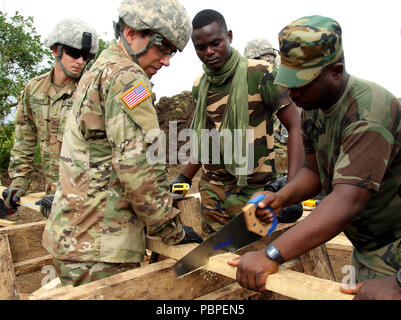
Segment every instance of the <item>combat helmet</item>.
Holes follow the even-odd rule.
[[[176,0],[123,0],[118,10],[120,19],[131,28],[139,31],[150,30],[155,33],[149,41],[148,45],[139,52],[134,53],[123,35],[119,23],[114,23],[115,32],[116,38],[120,37],[126,50],[130,55],[135,63],[139,56],[147,52],[150,47],[154,45],[162,45],[162,41],[165,39],[177,48],[182,53],[189,40],[192,33],[192,26],[189,15],[183,6]]]
[[[50,48],[57,44],[58,52],[58,56],[56,60],[60,65],[63,71],[71,78],[77,78],[81,77],[84,70],[78,74],[72,73],[67,70],[66,69],[61,62],[64,47],[70,47],[82,51],[87,58],[87,63],[96,56],[99,47],[98,42],[98,36],[95,29],[78,19],[64,19],[58,23],[54,29],[47,38],[44,43],[48,48]]]
[[[260,59],[272,62],[279,66],[280,62],[280,57],[277,50],[273,48],[271,44],[268,40],[261,38],[257,38],[248,42],[245,48],[244,56],[248,59]]]

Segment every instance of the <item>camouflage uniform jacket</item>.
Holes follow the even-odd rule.
[[[160,164],[149,164],[146,153],[151,141],[145,138],[151,130],[159,128],[149,79],[138,65],[133,63],[114,42],[102,53],[91,69],[82,78],[78,87],[72,111],[68,119],[60,161],[60,178],[51,213],[43,237],[43,244],[50,254],[61,260],[115,263],[131,263],[143,261],[145,252],[145,225],[149,236],[161,238],[167,244],[179,243],[184,237],[184,231],[178,219],[179,210],[173,209],[165,166]],[[125,93],[134,98],[138,88],[142,90],[143,96],[136,102],[124,102]]]
[[[335,105],[328,110],[302,111],[302,124],[305,150],[307,154],[315,153],[317,159],[323,191],[327,194],[331,192],[335,184],[349,184],[372,190],[372,195],[365,208],[354,220],[345,231],[355,247],[360,250],[376,250],[401,238],[401,104],[393,95],[378,85],[351,76],[343,96]]]
[[[63,135],[67,116],[72,107],[72,97],[76,89],[77,81],[73,80],[57,93],[56,89],[52,81],[54,72],[54,69],[48,73],[37,77],[31,80],[26,87],[19,102],[17,112],[15,118],[15,145],[11,152],[11,157],[9,169],[10,177],[13,179],[12,186],[18,185],[27,190],[29,186],[30,175],[33,170],[33,166],[37,144],[39,140],[41,159],[43,168],[46,179],[45,191],[47,195],[55,193],[56,187],[58,181],[59,165],[59,159],[61,148]]]
[[[252,188],[257,188],[262,187],[273,180],[276,176],[275,164],[273,115],[283,108],[292,103],[288,89],[273,84],[277,70],[272,64],[262,60],[258,60],[248,59],[248,99],[249,103],[248,107],[249,111],[249,129],[254,131],[254,162],[253,171],[248,177],[248,186]],[[206,125],[209,130],[215,129],[219,130],[222,123],[226,106],[228,102],[231,85],[231,78],[225,85],[219,86],[211,85],[209,91],[206,115],[207,116]],[[223,164],[221,165],[212,164],[208,165],[205,164],[203,172],[205,181],[215,185],[236,185],[238,179],[230,174]],[[193,98],[196,104],[198,96],[200,78],[195,81],[192,91]],[[221,164],[224,161],[222,156]]]

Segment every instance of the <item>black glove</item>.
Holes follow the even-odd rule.
[[[25,189],[22,188],[18,186],[14,186],[13,187],[9,187],[9,188],[4,190],[2,194],[4,201],[4,203],[8,208],[13,209],[17,209],[20,205],[17,203],[19,202],[21,197],[25,195],[26,193]]]
[[[8,218],[8,216],[13,214],[17,212],[17,209],[11,209],[7,208],[3,200],[1,198],[0,200],[0,219],[4,219]]]
[[[199,244],[203,242],[203,239],[194,231],[192,227],[187,226],[183,225],[183,228],[185,232],[185,236],[183,240],[178,244],[182,245],[181,244],[195,243],[199,243]]]
[[[191,180],[182,174],[180,174],[177,179],[171,182],[170,183],[170,192],[172,192],[173,185],[179,183],[186,183],[190,185],[191,188],[192,186],[192,180]]]
[[[46,218],[48,218],[50,214],[54,198],[54,196],[49,196],[45,198],[37,202],[36,201],[36,205],[39,205],[41,214]]]
[[[273,182],[265,186],[264,190],[276,193],[277,192],[284,187],[287,183],[287,177],[285,176],[277,178],[274,182]]]
[[[302,203],[298,203],[284,208],[277,216],[278,221],[281,223],[292,223],[297,221],[303,214],[303,207]]]

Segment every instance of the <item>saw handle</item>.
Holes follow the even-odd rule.
[[[265,199],[265,195],[261,195],[249,201],[247,205],[243,209],[244,216],[246,224],[248,230],[261,236],[270,236],[274,232],[278,225],[278,220],[272,209],[268,206],[266,209],[270,210],[273,215],[274,220],[272,224],[267,224],[263,222],[256,217],[256,211],[258,203],[264,199]]]

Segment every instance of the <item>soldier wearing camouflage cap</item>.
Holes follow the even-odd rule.
[[[65,133],[60,162],[60,178],[51,214],[43,235],[43,245],[54,257],[56,266],[63,284],[76,286],[110,276],[139,266],[144,260],[146,246],[145,235],[158,239],[169,245],[191,242],[201,242],[202,238],[190,228],[181,224],[178,209],[173,208],[165,165],[148,162],[147,152],[155,141],[154,133],[160,129],[154,105],[154,96],[150,79],[164,66],[169,66],[171,57],[177,50],[182,51],[188,42],[192,30],[187,12],[177,0],[123,0],[119,8],[119,20],[115,27],[117,41],[112,41],[109,47],[104,50],[90,70],[81,79]]]
[[[30,178],[33,168],[36,147],[39,141],[42,165],[46,180],[45,192],[47,197],[39,203],[41,212],[46,218],[49,214],[58,180],[59,160],[63,134],[68,113],[72,108],[73,96],[80,78],[87,63],[94,57],[98,50],[98,38],[95,30],[82,21],[75,19],[61,20],[45,41],[45,45],[50,48],[56,60],[53,69],[49,72],[33,79],[28,83],[19,101],[17,112],[15,118],[15,145],[11,152],[11,159],[9,169],[9,174],[12,179],[12,183],[4,195],[6,205],[10,208],[17,208],[20,197],[24,195],[29,188]]]
[[[401,282],[397,284],[396,275],[401,268],[401,119],[401,103],[395,96],[379,85],[350,75],[346,72],[342,36],[342,30],[338,22],[330,18],[321,16],[307,16],[299,19],[286,26],[279,34],[282,63],[275,82],[289,88],[292,99],[302,108],[302,123],[306,160],[304,166],[290,183],[276,194],[266,193],[266,199],[259,203],[260,209],[269,206],[276,212],[286,205],[307,199],[322,191],[327,195],[310,216],[275,240],[266,250],[249,253],[238,261],[230,262],[234,266],[238,265],[237,277],[241,285],[263,292],[267,275],[278,271],[279,264],[296,257],[344,232],[354,247],[353,262],[356,272],[356,282],[373,279],[360,285],[354,290],[341,289],[346,293],[358,293],[357,298],[401,298]],[[264,210],[258,210],[257,214],[262,220],[265,214]]]

